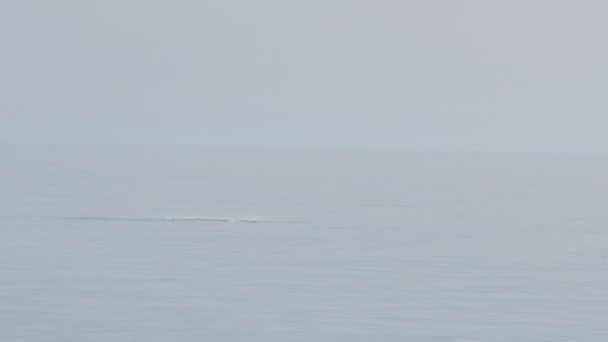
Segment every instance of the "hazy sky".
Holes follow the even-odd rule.
[[[81,141],[301,145],[378,146],[384,147],[608,152],[608,49],[605,36],[608,31],[608,1],[472,0],[367,1],[347,0],[300,1],[278,0],[88,0],[6,0],[0,2],[0,141]]]

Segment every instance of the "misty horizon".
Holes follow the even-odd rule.
[[[109,1],[101,3],[57,2],[5,2],[0,4],[1,38],[3,42],[0,121],[0,142],[91,142],[223,144],[294,146],[341,146],[428,149],[563,152],[608,152],[603,128],[608,122],[604,88],[608,50],[599,43],[607,27],[608,3],[553,1],[487,3],[483,1],[441,2],[353,2],[341,1],[294,3],[267,0],[258,2],[226,1],[151,3],[144,1]]]

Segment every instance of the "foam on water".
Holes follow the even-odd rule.
[[[222,217],[200,216],[165,217],[124,217],[102,216],[59,216],[55,217],[37,217],[40,219],[49,219],[72,220],[102,221],[135,222],[181,222],[186,221],[193,222],[197,221],[202,222],[215,222],[238,223],[254,223],[271,222],[258,217]]]

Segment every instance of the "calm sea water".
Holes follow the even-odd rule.
[[[553,156],[494,154],[422,153],[382,151],[178,147],[160,146],[46,146],[4,145],[0,147],[0,341],[482,341],[604,341],[608,340],[608,158],[599,156]]]

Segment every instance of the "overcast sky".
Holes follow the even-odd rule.
[[[606,44],[608,1],[474,0],[445,1],[269,0],[84,0],[6,0],[0,2],[0,141],[131,142],[345,146],[384,146],[423,149],[467,149],[608,152],[608,48]]]

